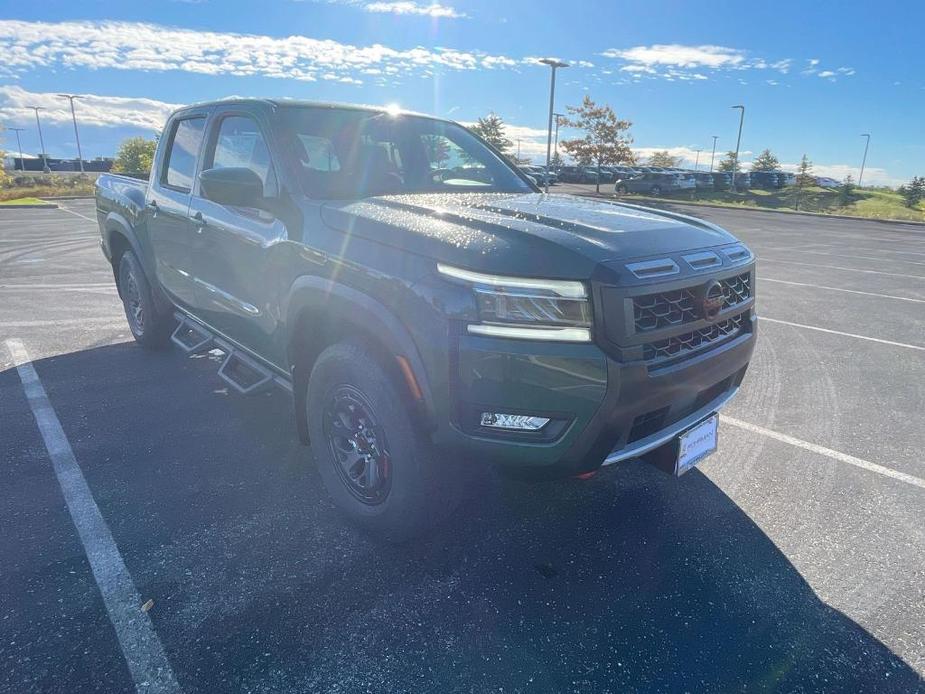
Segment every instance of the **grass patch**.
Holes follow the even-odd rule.
[[[657,199],[681,202],[705,203],[724,206],[843,215],[874,219],[886,219],[925,222],[925,207],[908,208],[903,203],[902,197],[894,191],[879,189],[855,189],[846,204],[842,204],[838,190],[813,186],[801,190],[795,186],[777,190],[753,190],[742,192],[723,191],[690,193],[661,197]],[[640,196],[627,195],[621,197],[629,202]]]
[[[7,200],[0,200],[0,206],[21,205],[48,205],[48,202],[35,197],[23,197]]]
[[[18,172],[10,176],[0,185],[0,201],[12,200],[22,198],[42,198],[62,196],[72,196],[93,195],[95,179],[87,175],[74,174],[70,175],[54,174],[35,174]]]

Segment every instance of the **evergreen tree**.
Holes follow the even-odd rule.
[[[474,132],[494,147],[503,154],[507,154],[509,149],[513,146],[513,142],[505,135],[503,118],[492,112],[484,117],[480,117],[475,125],[470,126],[470,130]]]
[[[773,172],[780,171],[780,163],[778,159],[769,149],[765,149],[755,159],[752,164],[751,171],[760,171]]]

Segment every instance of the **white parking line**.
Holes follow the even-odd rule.
[[[92,317],[83,319],[42,320],[22,321],[14,321],[0,322],[0,328],[9,329],[38,328],[49,327],[99,327],[128,328],[124,318],[118,318]]]
[[[820,285],[782,280],[759,276],[759,282],[768,282],[822,289],[856,294],[898,300],[920,303],[925,303],[925,299],[921,299],[870,292]]]
[[[721,415],[721,421],[751,432],[756,433],[799,448],[888,477],[925,489],[925,480],[905,473],[816,444],[806,441],[725,415]]]
[[[137,691],[158,693],[181,692],[148,614],[142,609],[142,601],[115,543],[94,499],[68,441],[23,343],[17,339],[7,339],[6,343],[18,372],[27,399],[44,442],[71,517],[79,535]]]
[[[768,262],[777,263],[782,263],[820,268],[824,268],[855,272],[869,274],[875,274],[914,279],[925,280],[925,276],[904,274],[866,269],[852,268],[814,263],[809,263],[771,258],[762,255],[759,259],[759,264]]]
[[[759,320],[763,322],[769,322],[787,325],[795,327],[864,340],[883,344],[916,350],[925,351],[925,346],[916,345],[886,340],[845,332],[813,326],[760,316]]]
[[[92,218],[88,217],[75,211],[63,206],[59,202],[58,209],[92,222],[96,223],[99,220]]]

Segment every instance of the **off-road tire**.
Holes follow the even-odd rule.
[[[119,289],[128,323],[134,338],[141,346],[150,349],[161,349],[167,346],[174,324],[172,317],[159,312],[153,298],[150,285],[138,260],[132,251],[126,251],[120,258],[118,271]]]
[[[393,378],[367,349],[358,344],[348,342],[333,345],[324,350],[315,362],[308,381],[305,412],[313,457],[326,488],[335,504],[347,519],[370,533],[391,541],[401,542],[421,534],[432,527],[448,513],[451,505],[446,483],[453,464],[437,458],[425,435],[415,429],[402,393]],[[364,452],[375,450],[377,455],[369,454],[380,463],[357,463],[353,470],[375,469],[374,478],[379,482],[388,475],[388,487],[385,491],[372,489],[363,490],[358,480],[354,480],[345,467],[361,447]],[[374,444],[356,434],[351,438],[340,436],[343,429],[335,429],[334,420],[352,423],[345,407],[352,412],[368,412],[365,418]]]

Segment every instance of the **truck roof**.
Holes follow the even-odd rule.
[[[286,98],[230,97],[219,99],[192,103],[177,110],[179,111],[194,108],[199,108],[220,105],[226,106],[230,104],[258,106],[276,108],[319,108],[353,110],[380,113],[390,113],[395,112],[393,108],[382,106],[333,102],[327,102]],[[403,109],[399,109],[398,114],[409,115],[447,121],[435,116]]]

